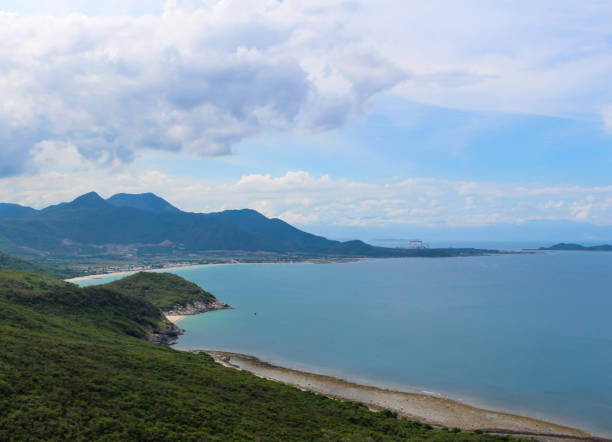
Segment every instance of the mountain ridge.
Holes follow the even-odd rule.
[[[95,192],[89,192],[71,201],[50,206],[36,212],[34,216],[0,219],[0,237],[13,254],[26,253],[42,256],[74,258],[87,256],[138,259],[165,256],[183,257],[221,254],[236,256],[244,253],[255,254],[278,254],[305,257],[360,257],[451,256],[497,252],[477,249],[447,249],[413,250],[376,247],[357,240],[343,242],[332,240],[303,231],[277,218],[271,219],[252,209],[229,210],[210,213],[184,212],[154,194],[116,194],[106,200]]]

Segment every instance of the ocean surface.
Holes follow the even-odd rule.
[[[612,253],[582,252],[550,252],[527,255],[488,256],[464,258],[429,258],[387,259],[337,264],[253,264],[205,266],[174,271],[236,308],[185,318],[179,325],[187,331],[175,347],[182,349],[214,349],[250,354],[272,363],[395,389],[439,394],[479,406],[533,416],[612,436]],[[84,285],[117,279],[108,278],[83,281]]]

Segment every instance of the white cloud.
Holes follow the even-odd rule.
[[[222,1],[168,1],[162,15],[130,17],[72,15],[52,16],[1,14],[0,19],[0,67],[0,144],[0,176],[20,173],[31,156],[30,150],[39,143],[66,141],[76,146],[82,155],[95,158],[103,152],[112,160],[129,161],[135,149],[185,150],[193,155],[227,155],[235,143],[269,129],[287,129],[299,127],[327,130],[341,125],[358,113],[370,97],[393,86],[403,79],[403,73],[393,63],[358,45],[353,49],[335,29],[343,11],[340,1],[325,6],[326,12],[316,12],[314,3],[300,5],[289,2],[263,1],[250,3],[247,9],[240,0]],[[339,44],[329,44],[339,37]]]
[[[34,181],[28,176],[7,177],[0,179],[0,201],[20,203],[37,207],[68,200],[88,191],[100,189],[105,197],[118,192],[155,192],[184,210],[206,212],[249,207],[260,211],[269,217],[277,217],[305,227],[312,224],[347,226],[480,226],[503,223],[519,224],[534,220],[558,220],[583,221],[601,225],[612,225],[612,187],[548,186],[525,186],[514,184],[499,184],[488,182],[467,182],[425,178],[415,178],[400,182],[372,183],[335,178],[328,175],[314,176],[304,171],[290,171],[281,176],[253,174],[244,176],[234,182],[216,183],[200,179],[171,176],[157,170],[138,171],[127,167],[116,167],[112,172],[86,160],[73,162],[69,160],[65,172],[49,171],[38,175]],[[65,152],[59,151],[61,158],[68,158],[76,152],[67,146]],[[46,161],[46,155],[53,153],[55,148],[44,147],[40,159]]]
[[[87,6],[87,2],[64,0],[51,8],[40,2],[41,11],[57,15],[0,13],[0,177],[22,172],[32,156],[32,148],[42,142],[68,142],[83,156],[96,159],[103,155],[109,164],[130,161],[136,149],[182,150],[202,155],[227,155],[234,144],[267,130],[288,129],[327,130],[339,127],[362,113],[373,96],[386,92],[420,102],[449,107],[558,115],[594,119],[602,118],[610,128],[612,60],[610,53],[612,4],[595,0],[577,3],[571,0],[528,2],[366,0],[250,1],[246,7],[242,0],[169,0],[165,4],[152,0],[107,3],[98,10]],[[29,1],[27,11],[35,10],[36,1]],[[158,14],[122,15],[145,12]]]

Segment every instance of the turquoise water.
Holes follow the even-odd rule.
[[[540,254],[437,259],[392,259],[339,264],[274,264],[213,266],[185,269],[174,272],[214,293],[220,299],[236,309],[188,317],[180,323],[187,331],[176,346],[182,349],[200,348],[225,350],[255,355],[269,362],[397,388],[439,393],[477,405],[526,414],[584,428],[605,435],[612,435],[612,253],[561,252]]]

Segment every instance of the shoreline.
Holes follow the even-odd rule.
[[[64,279],[64,281],[72,283],[108,277],[121,276],[128,276],[140,272],[162,272],[210,266],[247,265],[286,264],[334,264],[377,260],[382,259],[423,258],[432,259],[438,257],[424,256],[407,256],[403,257],[352,257],[344,258],[340,257],[336,258],[309,258],[301,260],[283,261],[275,261],[277,260],[251,262],[245,261],[210,263],[203,264],[199,263],[195,264],[174,265],[166,267],[156,268],[143,268],[131,270],[121,270],[112,272],[87,275]],[[509,254],[531,254],[536,252],[526,251],[509,251],[501,250],[496,253],[485,253],[476,255],[462,256],[439,257],[440,258],[463,258],[481,256],[501,256]]]
[[[129,270],[97,274],[88,275],[76,277],[63,280],[71,283],[76,283],[80,281],[85,281],[89,280],[100,279],[108,277],[121,276],[128,276],[140,272],[161,272],[200,267],[212,265],[234,265],[233,264],[191,264],[179,266],[175,266],[160,268],[143,269],[133,270]]]
[[[174,324],[176,324],[186,317],[188,315],[165,315],[166,319]]]
[[[217,362],[227,367],[247,371],[263,378],[281,382],[339,400],[359,402],[374,410],[389,409],[406,418],[429,424],[436,427],[457,428],[467,431],[480,430],[487,433],[520,435],[538,437],[542,440],[581,440],[604,441],[608,439],[595,436],[583,430],[526,416],[476,407],[453,399],[426,394],[392,390],[375,386],[360,384],[331,376],[301,371],[271,364],[249,355],[213,350],[186,350],[207,353]]]
[[[374,260],[380,258],[371,258],[349,258],[327,259],[320,260],[318,259],[311,259],[295,261],[286,261],[281,262],[277,261],[263,262],[238,262],[218,263],[177,265],[159,268],[146,268],[134,270],[127,270],[112,272],[80,276],[63,280],[66,282],[77,283],[80,281],[99,279],[117,276],[128,276],[140,272],[163,272],[203,267],[217,266],[244,265],[256,265],[279,264],[330,264],[354,262]]]

